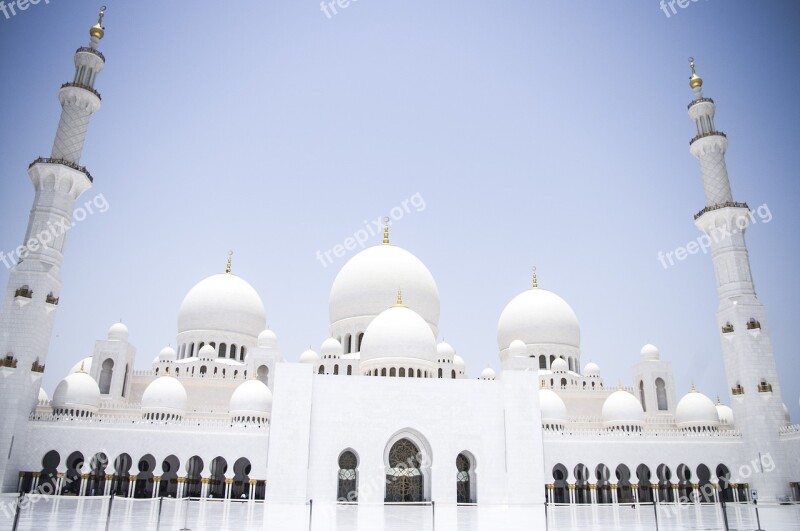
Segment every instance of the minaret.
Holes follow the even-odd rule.
[[[36,192],[24,240],[13,254],[2,258],[11,269],[4,300],[0,312],[0,372],[2,376],[0,395],[0,472],[3,491],[15,491],[17,487],[17,472],[14,468],[14,451],[22,447],[25,436],[27,419],[36,403],[49,345],[61,286],[60,273],[67,230],[73,225],[72,215],[75,200],[92,186],[92,178],[87,169],[79,164],[90,116],[100,108],[101,97],[93,86],[105,63],[104,56],[96,49],[104,34],[103,22],[104,6],[97,23],[89,29],[90,43],[75,52],[74,63],[76,68],[74,79],[62,85],[59,94],[62,112],[50,157],[39,157],[29,165],[28,173]]]
[[[705,206],[695,217],[695,224],[704,234],[705,244],[711,247],[719,300],[717,318],[735,425],[741,431],[744,444],[740,462],[730,467],[734,483],[740,465],[756,463],[758,470],[749,478],[738,478],[741,483],[749,483],[751,489],[756,489],[760,500],[772,500],[790,494],[787,461],[779,441],[779,428],[785,425],[781,393],[765,310],[756,295],[744,235],[752,216],[747,204],[733,201],[725,159],[728,142],[726,135],[714,128],[715,105],[712,99],[704,97],[702,91],[703,80],[696,73],[694,60],[690,58],[691,69],[690,86],[695,96],[688,108],[689,117],[696,123],[697,134],[690,142],[690,153],[699,160],[705,195]]]

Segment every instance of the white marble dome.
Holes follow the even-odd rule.
[[[180,306],[178,317],[178,333],[193,331],[219,331],[243,334],[256,338],[266,327],[266,320],[264,308],[261,298],[252,286],[236,275],[229,273],[211,275],[197,284],[188,292]]]
[[[158,419],[162,415],[166,418],[171,419],[183,417],[187,411],[188,403],[188,396],[184,387],[177,378],[167,374],[156,379],[149,384],[142,395],[141,406],[142,413],[149,418]]]
[[[583,371],[583,375],[587,377],[600,377],[600,367],[596,363],[592,362],[588,362],[584,367]]]
[[[527,348],[524,342],[518,339],[514,339],[509,345],[508,352],[508,357],[527,357]]]
[[[562,358],[556,358],[551,365],[551,371],[559,373],[564,373],[568,371],[568,363]]]
[[[719,420],[722,427],[732,428],[735,426],[733,410],[729,406],[722,404],[718,402],[715,407],[717,411]]]
[[[257,340],[257,346],[261,348],[275,349],[278,345],[277,336],[271,329],[266,329],[259,333]]]
[[[641,428],[644,423],[645,415],[642,407],[639,401],[630,393],[622,389],[618,389],[606,398],[603,404],[601,413],[603,426],[607,428]]]
[[[90,356],[83,359],[77,363],[70,369],[69,373],[76,373],[82,370],[90,374],[92,365],[93,358],[94,357]]]
[[[172,347],[168,346],[162,349],[157,357],[157,361],[175,361],[177,358],[177,353]]]
[[[440,302],[438,289],[432,275],[425,265],[414,255],[402,248],[389,244],[381,244],[361,251],[347,262],[338,274],[331,289],[329,301],[330,324],[351,319],[377,316],[391,305],[398,289],[402,289],[404,303],[424,319],[437,335],[440,310]]]
[[[113,341],[127,341],[129,337],[129,331],[126,325],[125,326],[121,321],[112,325],[109,329],[107,335],[107,339]]]
[[[201,359],[212,360],[217,357],[217,352],[215,348],[208,344],[206,344],[199,350],[197,358]]]
[[[372,361],[383,359],[400,359],[404,360],[413,359],[428,362],[436,362],[437,356],[437,345],[429,323],[415,311],[404,305],[395,305],[379,314],[366,329],[361,349],[361,365],[367,364]]]
[[[314,363],[319,361],[320,357],[313,349],[309,348],[303,352],[300,356],[299,361],[301,363]]]
[[[272,405],[272,394],[268,387],[262,381],[255,379],[250,379],[239,385],[234,391],[230,400],[229,413],[234,420],[241,421],[246,421],[247,418],[264,419],[269,418]]]
[[[580,329],[577,317],[571,307],[560,297],[554,293],[540,288],[532,288],[521,293],[509,302],[501,314],[497,329],[497,341],[501,351],[508,347],[517,338],[527,345],[548,345],[580,348]]]
[[[437,346],[437,355],[438,359],[448,362],[452,363],[454,356],[456,355],[455,350],[450,344],[442,340]]]
[[[641,348],[640,355],[642,361],[658,361],[660,358],[660,353],[659,349],[655,346],[648,343]]]
[[[486,367],[481,373],[480,378],[482,380],[493,380],[496,378],[496,374],[494,370],[490,367]]]
[[[716,429],[720,423],[719,415],[716,407],[712,400],[705,395],[696,391],[694,386],[691,391],[685,395],[678,403],[675,410],[675,418],[678,428],[696,431],[701,430]]]
[[[320,354],[323,359],[336,359],[340,357],[342,353],[343,349],[341,343],[335,338],[330,337],[323,342],[320,349]]]
[[[56,413],[66,413],[70,411],[75,411],[86,412],[93,414],[98,411],[100,404],[100,390],[96,381],[87,373],[79,370],[79,371],[68,375],[59,383],[54,392],[52,403],[53,408]]]
[[[543,426],[562,427],[568,422],[567,410],[566,406],[562,398],[556,393],[549,389],[540,389],[539,394],[539,399],[542,422]]]
[[[462,372],[464,371],[466,366],[465,362],[461,356],[457,354],[454,354],[453,360],[453,364],[456,369]]]

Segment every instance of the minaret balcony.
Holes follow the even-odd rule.
[[[8,355],[1,359],[0,360],[0,367],[7,368],[16,369],[18,362],[16,358],[15,359],[12,355]]]
[[[739,384],[736,385],[738,386],[731,388],[731,393],[733,396],[737,396],[744,395],[744,388]]]
[[[38,164],[59,164],[84,174],[88,179],[91,184],[93,182],[93,178],[90,173],[86,168],[66,159],[56,158],[39,157],[29,164],[29,169]]]
[[[772,393],[773,391],[771,384],[765,383],[767,382],[762,382],[762,383],[758,385],[758,392],[761,393]]]
[[[723,132],[719,131],[711,131],[709,132],[701,133],[695,136],[689,143],[690,146],[700,139],[715,136],[719,136],[727,139],[727,135]]]
[[[694,217],[695,220],[699,218],[703,215],[709,212],[726,208],[743,208],[749,210],[747,203],[742,203],[730,201],[726,201],[718,204],[707,206],[698,212]]]
[[[76,54],[79,53],[90,53],[98,57],[105,62],[105,58],[103,54],[99,51],[90,47],[81,47],[76,50]]]
[[[31,371],[37,373],[43,373],[45,369],[45,365],[34,361],[32,364]]]
[[[62,84],[61,89],[72,87],[79,88],[90,92],[96,96],[100,100],[102,100],[100,93],[92,87],[84,84],[71,82],[66,83]]]
[[[714,100],[710,98],[698,98],[690,103],[687,107],[687,109],[691,109],[694,105],[702,103],[709,103],[714,104]]]

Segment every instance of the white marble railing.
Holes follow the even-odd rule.
[[[779,437],[782,439],[789,440],[800,439],[800,425],[790,425],[779,428]]]
[[[140,414],[132,415],[116,415],[100,414],[89,417],[72,417],[49,414],[43,414],[31,413],[29,420],[35,422],[48,422],[69,423],[89,425],[95,424],[114,424],[132,426],[138,425],[147,426],[157,425],[164,428],[202,428],[217,429],[268,430],[269,425],[244,425],[232,422],[228,419],[214,418],[197,418],[191,417],[178,420],[164,421],[146,420],[142,419]]]
[[[732,430],[701,432],[691,432],[678,429],[661,428],[657,429],[647,428],[638,432],[631,431],[609,430],[598,428],[569,428],[562,430],[545,429],[544,433],[549,438],[570,438],[581,439],[614,438],[655,438],[662,439],[666,438],[679,439],[736,439],[741,437],[741,433],[736,430]]]

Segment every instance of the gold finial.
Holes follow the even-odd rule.
[[[691,88],[693,89],[702,87],[703,83],[703,79],[699,77],[696,72],[694,58],[690,56],[689,60],[692,73],[689,83]]]
[[[233,251],[229,251],[228,256],[226,268],[226,273],[231,273]]]
[[[717,395],[717,401],[716,405],[722,405],[719,395]]]
[[[403,305],[402,294],[402,290],[399,288],[398,287],[397,294],[396,306],[401,306]]]
[[[102,25],[102,21],[104,17],[107,7],[103,5],[98,15],[98,21],[95,25],[90,28],[90,36],[99,40],[104,37],[104,29]]]
[[[389,225],[390,219],[388,216],[384,218],[384,231],[383,244],[390,244],[389,235]]]
[[[535,265],[532,270],[532,286],[534,289],[539,287],[538,286],[537,269]]]
[[[695,393],[697,392],[697,390],[694,383],[692,383],[690,392]]]
[[[83,373],[85,373],[84,364],[84,360],[81,360],[81,364],[78,372]]]

